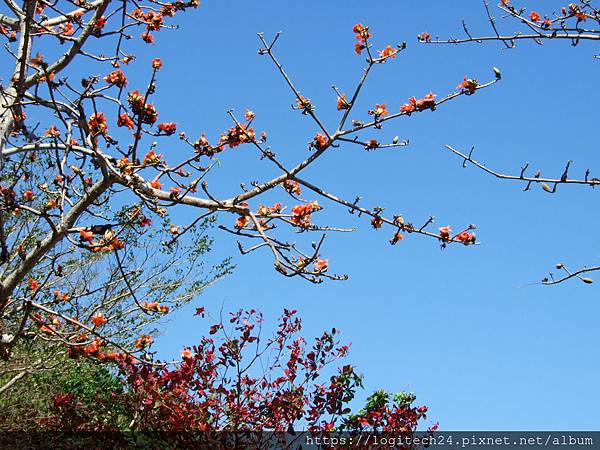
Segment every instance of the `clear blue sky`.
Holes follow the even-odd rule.
[[[375,69],[357,111],[364,111],[381,101],[394,111],[410,96],[434,92],[441,95],[452,91],[465,74],[484,80],[493,79],[492,65],[502,68],[502,82],[471,97],[463,97],[437,110],[387,124],[375,137],[383,141],[397,135],[411,140],[411,147],[367,153],[353,146],[332,151],[306,177],[349,199],[362,194],[365,206],[383,205],[389,214],[401,213],[418,223],[435,214],[437,226],[476,223],[480,247],[453,246],[442,252],[435,240],[410,235],[395,247],[389,246],[390,230],[372,230],[367,219],[348,215],[345,209],[323,203],[322,223],[359,228],[354,234],[330,235],[324,250],[332,271],[350,274],[350,280],[316,286],[276,274],[268,252],[239,256],[235,240],[217,231],[214,258],[234,254],[236,273],[206,291],[194,306],[204,305],[210,310],[256,307],[272,320],[286,307],[300,310],[307,338],[333,326],[342,330],[344,339],[353,343],[349,359],[365,376],[367,392],[379,388],[415,391],[420,402],[430,406],[430,417],[446,430],[541,429],[598,429],[600,396],[598,351],[600,306],[597,287],[574,282],[554,287],[526,286],[540,279],[560,261],[574,267],[599,262],[597,194],[592,188],[562,187],[555,196],[538,189],[523,193],[521,184],[498,181],[472,168],[462,169],[460,161],[443,148],[445,143],[464,149],[477,144],[477,158],[500,170],[517,173],[524,160],[547,175],[560,176],[566,160],[573,159],[573,175],[582,176],[587,166],[600,178],[600,160],[597,137],[600,61],[591,58],[599,49],[585,44],[573,49],[566,41],[540,47],[526,42],[514,50],[502,50],[502,45],[426,46],[416,44],[416,35],[424,30],[442,37],[460,34],[463,17],[477,34],[490,32],[480,1],[327,1],[223,0],[203,2],[201,9],[178,17],[179,32],[162,31],[150,57],[161,56],[166,66],[160,74],[157,102],[162,120],[174,119],[192,137],[205,130],[213,138],[230,125],[225,110],[252,108],[257,114],[256,127],[267,130],[270,142],[282,159],[290,164],[306,156],[306,143],[317,132],[311,121],[290,109],[293,97],[266,57],[258,57],[256,32],[284,31],[276,51],[303,94],[313,100],[324,120],[333,127],[338,117],[332,83],[349,93],[362,71],[362,59],[353,53],[354,36],[351,29],[357,21],[370,25],[376,48],[406,40],[409,48],[397,59]],[[232,195],[240,182],[264,179],[274,173],[268,162],[258,162],[254,149],[241,147],[222,156],[223,167],[208,181],[213,192]],[[188,308],[167,325],[158,345],[162,355],[173,356],[206,332]],[[542,13],[563,4],[553,1],[530,2]],[[504,20],[503,30],[514,31],[516,24]],[[224,216],[229,225],[235,218]]]

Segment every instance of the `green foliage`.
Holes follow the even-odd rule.
[[[53,406],[54,395],[58,394],[73,393],[84,408],[93,408],[99,403],[108,401],[113,392],[122,390],[121,381],[105,366],[83,359],[73,360],[49,343],[37,343],[33,345],[22,345],[16,348],[13,357],[9,363],[2,363],[0,378],[0,389],[20,374],[26,373],[0,395],[0,431],[22,431],[38,429],[37,421],[50,414]]]

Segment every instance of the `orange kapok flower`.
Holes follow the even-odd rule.
[[[108,322],[108,321],[104,315],[100,313],[95,315],[94,315],[92,319],[92,323],[97,327],[99,327],[103,325]]]

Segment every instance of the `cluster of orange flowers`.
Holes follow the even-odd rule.
[[[170,122],[165,122],[167,123],[162,123],[157,126],[157,129],[162,132],[168,135],[173,135],[176,131],[177,127],[176,123]]]
[[[84,230],[79,230],[80,236],[80,241],[89,243],[89,249],[93,252],[98,252],[120,250],[124,248],[124,243],[117,237],[113,231],[109,229],[105,232],[103,237],[97,241],[94,241],[94,233],[90,230]]]
[[[291,221],[296,226],[307,229],[312,227],[311,217],[311,213],[312,213],[321,209],[321,206],[315,201],[307,204],[302,204],[294,206],[291,211],[292,212]]]
[[[61,291],[57,290],[53,291],[54,301],[58,302],[59,301],[67,301],[71,298],[69,294],[63,293]]]
[[[220,146],[227,145],[231,148],[233,148],[245,143],[253,142],[255,139],[255,133],[254,128],[250,127],[245,124],[241,124],[234,127],[230,128],[227,132],[222,134],[220,138]]]
[[[169,307],[165,305],[161,305],[157,302],[149,302],[151,303],[145,302],[144,301],[143,306],[147,309],[154,312],[165,313],[165,314],[169,312],[170,308]]]
[[[474,233],[470,233],[467,231],[463,231],[454,237],[455,240],[462,243],[466,245],[475,243],[476,238]],[[439,227],[439,238],[443,241],[448,241],[452,238],[451,235],[452,230],[449,226]]]
[[[146,31],[142,33],[141,38],[147,43],[153,44],[155,42],[154,38],[150,33],[150,31],[159,31],[164,23],[163,14],[152,11],[145,13],[138,8],[137,8],[131,13],[131,17],[145,24],[146,24]],[[173,15],[175,10],[172,8],[162,8],[169,15]]]
[[[327,259],[318,258],[314,263],[313,267],[314,267],[315,272],[320,272],[318,273],[324,272],[328,269],[329,263]],[[309,258],[302,256],[300,256],[296,264],[299,269],[304,269],[309,263]]]
[[[101,347],[105,343],[98,337],[89,344],[85,345],[81,343],[85,342],[89,337],[84,333],[79,333],[73,340],[72,346],[70,346],[68,351],[69,357],[74,358],[78,358],[81,356],[94,356],[98,355]]]
[[[268,207],[264,205],[260,205],[257,211],[257,214],[261,216],[271,216],[269,215],[280,213],[282,209],[282,205],[281,203],[277,203],[272,206]]]
[[[365,26],[361,23],[357,23],[353,28],[353,32],[356,33],[356,39],[360,40],[355,45],[355,53],[360,54],[366,47],[368,38],[369,39],[373,37],[369,32],[368,26]]]
[[[274,214],[280,213],[283,207],[282,203],[277,203],[270,207],[264,205],[260,205],[257,210],[257,215],[264,217],[268,217]],[[241,229],[245,228],[248,224],[250,220],[250,216],[241,216],[237,218],[234,227],[237,229]],[[260,224],[263,228],[267,226],[265,219],[261,219]]]
[[[151,125],[155,123],[158,117],[158,114],[154,106],[154,105],[145,103],[145,99],[143,95],[141,95],[139,91],[136,90],[129,93],[127,100],[133,112],[141,117],[143,123]]]
[[[575,3],[571,3],[566,7],[561,7],[561,13],[565,16],[572,17],[576,17],[580,21],[586,21],[589,15],[582,11],[580,6]],[[529,15],[529,19],[533,22],[536,23],[542,22],[541,14],[536,11],[532,11]],[[545,28],[549,28],[553,22],[550,18],[544,19],[542,24]],[[515,11],[515,7],[509,6],[510,0],[501,0],[501,5],[509,8]]]
[[[35,313],[31,315],[32,319],[36,324],[40,332],[47,334],[52,334],[56,333],[56,328],[60,326],[62,322],[58,318],[53,315],[50,315],[46,318],[45,318],[39,314]]]
[[[202,155],[207,155],[205,156],[211,157],[222,150],[222,148],[216,149],[211,146],[207,138],[205,133],[202,133],[201,137],[195,142],[194,142],[193,146],[196,151],[197,152]]]
[[[436,95],[430,92],[430,93],[421,98],[417,100],[414,96],[409,98],[408,102],[404,104],[400,107],[400,111],[403,113],[409,114],[416,111],[422,111],[428,109],[434,109],[436,104],[435,99]]]
[[[120,70],[115,70],[109,74],[104,77],[104,81],[112,85],[114,85],[120,88],[121,88],[127,85],[127,79],[124,73]]]
[[[106,118],[103,112],[96,112],[90,116],[88,123],[92,136],[105,135],[108,129]]]

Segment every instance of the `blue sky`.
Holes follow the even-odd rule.
[[[434,214],[437,226],[476,224],[479,247],[452,246],[442,251],[435,240],[411,235],[394,247],[389,245],[390,230],[372,230],[368,222],[326,202],[318,220],[329,225],[358,228],[354,234],[330,234],[323,252],[333,272],[350,274],[350,280],[316,286],[277,275],[267,252],[240,257],[234,239],[215,231],[214,259],[233,254],[237,271],[205,292],[195,305],[212,309],[260,308],[270,320],[278,316],[283,307],[299,309],[309,338],[335,325],[352,345],[349,361],[365,374],[366,393],[379,388],[413,391],[430,409],[430,417],[446,430],[583,430],[599,428],[598,296],[596,286],[575,282],[554,287],[532,286],[560,261],[572,267],[599,263],[597,193],[591,188],[562,186],[554,196],[537,189],[522,193],[523,184],[499,181],[472,168],[462,169],[460,161],[443,147],[447,143],[464,150],[476,144],[476,157],[503,172],[517,173],[525,160],[546,175],[560,176],[566,160],[573,159],[572,175],[582,176],[587,167],[600,177],[596,131],[600,61],[591,58],[599,49],[585,43],[573,49],[566,41],[542,46],[524,42],[515,50],[503,50],[501,45],[425,46],[416,43],[416,35],[424,30],[442,37],[461,34],[461,19],[466,18],[474,34],[490,34],[480,1],[326,1],[205,1],[199,10],[179,16],[180,31],[163,33],[147,57],[161,56],[166,66],[160,73],[157,101],[162,120],[174,120],[192,137],[206,131],[213,138],[230,125],[225,110],[255,110],[257,128],[266,130],[275,152],[289,165],[306,157],[306,144],[317,131],[309,119],[290,109],[293,97],[266,57],[258,57],[256,32],[283,32],[276,52],[302,93],[312,99],[325,122],[332,128],[338,120],[332,83],[349,93],[361,74],[363,59],[354,54],[352,26],[358,21],[370,25],[376,48],[406,40],[409,48],[396,59],[376,68],[357,107],[363,118],[374,103],[386,103],[393,112],[412,95],[451,93],[466,74],[484,81],[493,79],[492,66],[502,68],[502,82],[471,97],[462,97],[433,112],[426,112],[390,123],[372,136],[384,142],[397,135],[412,142],[409,147],[368,153],[353,145],[334,150],[306,173],[306,178],[350,200],[361,194],[364,206],[384,206],[389,215],[400,213],[417,224]],[[222,156],[222,167],[208,180],[211,191],[227,197],[237,192],[240,181],[263,180],[275,173],[267,162],[259,162],[254,149],[241,147]],[[193,344],[206,330],[191,314],[192,305],[167,324],[157,346],[163,356],[176,356],[184,345]],[[531,2],[532,8],[545,13],[562,4],[553,1]],[[518,27],[506,19],[500,24],[507,33]],[[312,237],[300,235],[296,239],[308,246]],[[179,217],[182,222],[192,217],[183,212]],[[223,223],[231,224],[234,219],[224,215]]]

